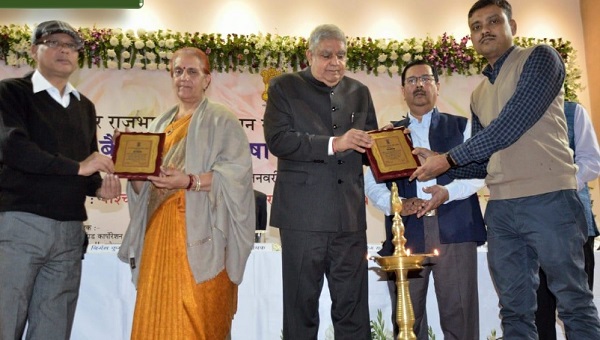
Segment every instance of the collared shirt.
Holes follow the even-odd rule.
[[[576,174],[578,190],[583,189],[587,182],[594,180],[600,176],[600,151],[598,141],[591,121],[585,109],[580,105],[575,106],[573,127],[574,133],[575,151],[575,164],[579,167]]]
[[[68,107],[70,100],[70,94],[73,93],[76,98],[80,101],[80,95],[78,91],[68,82],[65,87],[64,93],[61,97],[59,89],[54,86],[36,69],[32,77],[33,92],[36,93],[46,90],[53,99],[64,107]]]
[[[390,198],[390,192],[385,183],[377,183],[371,171],[370,167],[367,167],[364,178],[365,182],[365,191],[370,203],[387,215],[391,215]],[[433,110],[424,115],[420,121],[411,114],[408,115],[409,119],[409,127],[413,146],[430,149],[429,136],[430,125]],[[444,204],[457,200],[468,198],[484,186],[484,181],[480,179],[457,179],[444,186],[448,190],[449,198]],[[417,197],[426,200],[431,199],[431,194],[423,192],[423,188],[429,187],[437,184],[436,179],[425,181],[416,181]],[[468,122],[465,128],[464,134],[464,141],[470,137],[470,123]]]
[[[519,81],[511,98],[506,104],[495,120],[488,126],[484,128],[475,114],[472,111],[472,138],[448,152],[458,165],[472,164],[472,166],[459,167],[450,170],[453,177],[462,178],[481,178],[485,176],[485,164],[492,154],[513,144],[543,116],[551,103],[561,90],[564,81],[565,69],[560,56],[551,46],[541,45],[534,49],[525,63]],[[487,65],[483,72],[490,82],[494,83],[505,61],[515,47],[511,47],[496,62],[493,66]]]

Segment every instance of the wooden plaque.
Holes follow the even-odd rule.
[[[408,135],[404,134],[404,127],[395,128],[393,129],[368,132],[373,139],[373,146],[367,150],[367,154],[373,175],[378,182],[387,181],[410,176],[420,164],[417,156],[412,154],[413,147]]]
[[[162,154],[164,145],[165,133],[149,133],[127,132],[121,132],[115,139],[115,144],[113,150],[112,159],[115,165],[115,174],[122,178],[138,180],[144,180],[149,176],[158,176],[160,173],[160,167],[162,163]]]

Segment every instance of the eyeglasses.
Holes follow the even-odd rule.
[[[66,48],[72,51],[77,51],[82,47],[80,44],[68,42],[63,42],[56,40],[43,40],[36,43],[38,45],[42,44],[47,46],[49,48]]]
[[[405,83],[411,86],[413,86],[417,85],[418,81],[420,81],[422,85],[426,85],[430,84],[435,81],[435,77],[432,75],[423,75],[419,77],[410,77],[405,80]]]

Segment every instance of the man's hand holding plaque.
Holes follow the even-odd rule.
[[[367,154],[373,175],[378,182],[396,179],[410,176],[420,164],[418,157],[412,154],[413,146],[408,136],[404,132],[404,127],[390,129],[373,131],[369,132],[373,140],[373,144],[371,148],[367,150]]]
[[[119,132],[115,137],[113,152],[112,157],[115,169],[115,174],[122,178],[137,180],[144,180],[149,176],[158,176],[160,173],[160,167],[162,163],[162,157],[165,135],[164,133]]]

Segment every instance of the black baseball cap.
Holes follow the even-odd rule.
[[[65,22],[57,20],[52,20],[43,22],[37,25],[32,36],[32,44],[36,44],[41,39],[52,34],[58,33],[62,33],[70,35],[75,41],[79,46],[83,46],[83,40],[79,34],[72,26]]]

